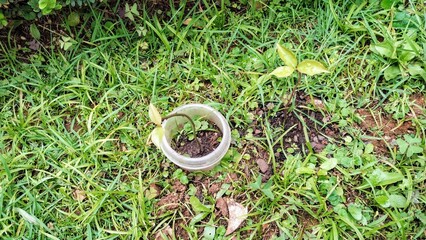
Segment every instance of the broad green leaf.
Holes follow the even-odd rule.
[[[419,75],[423,76],[426,72],[420,65],[416,64],[409,64],[407,68],[410,75],[413,76]]]
[[[370,45],[370,50],[377,54],[381,56],[387,57],[392,59],[396,59],[396,55],[395,50],[393,46],[393,44],[388,41],[386,41],[379,43]]]
[[[159,148],[161,148],[161,143],[162,139],[164,136],[164,130],[161,126],[157,126],[152,132],[151,135],[151,139],[154,144]]]
[[[337,159],[335,158],[327,158],[329,159],[325,159],[327,160],[321,164],[320,168],[325,170],[328,171],[336,167],[337,165]]]
[[[382,0],[380,4],[383,9],[389,9],[394,5],[400,2],[400,0]]]
[[[159,112],[156,107],[152,104],[150,104],[149,107],[149,115],[150,121],[157,125],[157,126],[161,126],[162,120],[162,118]]]
[[[351,204],[348,206],[348,210],[349,212],[355,220],[359,221],[362,220],[363,216],[362,213],[362,208],[359,206],[355,204]]]
[[[56,4],[56,0],[40,0],[38,4],[39,4],[39,8],[42,10],[46,10],[45,9],[50,11],[51,10],[54,8],[55,8]]]
[[[198,214],[192,218],[189,224],[190,226],[194,226],[197,223],[201,221],[210,214],[207,212],[203,212]]]
[[[297,66],[297,70],[301,73],[311,76],[318,74],[325,73],[329,73],[328,69],[322,64],[320,62],[313,60],[304,60]]]
[[[424,149],[422,147],[414,145],[413,145],[409,146],[409,147],[407,151],[407,157],[410,157],[414,155],[415,154],[422,153]]]
[[[402,139],[397,139],[396,142],[398,144],[399,148],[399,153],[404,154],[405,154],[408,148],[408,146],[409,146],[407,142]]]
[[[40,32],[35,24],[31,24],[30,27],[30,33],[33,38],[37,40],[39,40],[41,36]]]
[[[284,47],[283,47],[279,44],[277,44],[277,48],[279,56],[287,66],[294,68],[292,69],[296,68],[297,64],[297,60],[295,54],[290,50]]]
[[[406,206],[407,200],[403,195],[397,194],[393,194],[389,195],[389,202],[390,206],[397,208],[404,208]]]
[[[380,204],[381,206],[386,208],[389,207],[390,207],[389,199],[388,196],[384,195],[380,195],[375,197],[376,202]]]
[[[393,172],[394,173],[389,172],[385,172],[379,169],[375,169],[370,176],[369,180],[373,186],[383,186],[395,183],[395,182],[402,181],[404,178],[402,174],[401,173]]]
[[[269,74],[276,76],[277,78],[281,78],[290,76],[294,71],[295,69],[293,67],[287,66],[282,66],[277,68],[272,72]]]
[[[213,226],[205,226],[203,234],[203,239],[208,240],[214,240],[215,238],[215,234],[216,228]]]
[[[210,208],[202,204],[199,199],[195,196],[191,196],[190,199],[190,203],[192,207],[193,210],[197,213],[206,212],[210,212],[211,210]]]
[[[399,76],[401,76],[401,71],[398,65],[392,65],[385,69],[384,74],[384,76],[386,80],[390,80],[394,79]]]

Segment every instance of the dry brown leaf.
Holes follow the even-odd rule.
[[[86,200],[86,196],[84,191],[77,189],[75,190],[74,190],[73,194],[73,198],[78,201],[80,202],[84,200],[85,198]]]
[[[192,18],[189,18],[187,19],[182,23],[187,26],[188,25],[189,25],[192,20]]]
[[[231,199],[227,199],[228,211],[229,217],[227,229],[225,235],[225,236],[230,234],[234,232],[241,224],[247,217],[248,212],[247,208]]]
[[[157,233],[155,237],[155,240],[163,240],[168,239],[170,238],[168,237],[173,238],[173,231],[171,227],[169,226],[166,227],[158,232]],[[167,238],[164,238],[165,237]]]

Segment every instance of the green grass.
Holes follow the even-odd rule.
[[[420,106],[422,114],[412,114],[418,104],[411,98],[415,94],[425,95],[425,80],[419,75],[410,76],[404,72],[392,79],[385,79],[383,73],[390,65],[397,65],[406,71],[408,64],[418,64],[425,69],[426,42],[424,6],[412,0],[389,11],[374,3],[357,4],[343,1],[316,1],[308,3],[272,1],[259,10],[251,5],[223,6],[201,0],[202,12],[197,4],[173,8],[162,17],[152,17],[139,5],[140,16],[135,16],[135,20],[114,18],[93,7],[79,27],[62,26],[62,33],[51,30],[52,46],[43,46],[40,51],[24,54],[11,42],[1,42],[0,77],[0,177],[0,211],[0,236],[9,239],[154,239],[156,234],[167,227],[184,229],[192,239],[202,238],[205,227],[214,227],[217,239],[260,239],[272,227],[277,239],[422,239],[426,237],[425,108]],[[151,101],[166,114],[182,104],[196,102],[209,104],[224,113],[233,130],[234,140],[230,150],[219,166],[209,172],[182,172],[153,146],[146,146],[146,140],[153,127],[148,124],[148,106]],[[325,106],[321,109],[307,103],[306,108],[321,112],[330,118],[329,122],[315,120],[318,130],[337,125],[340,136],[327,136],[329,143],[321,153],[310,152],[308,144],[303,146],[307,153],[294,152],[283,145],[289,130],[275,126],[273,120],[284,105],[285,98],[295,86],[296,78],[258,80],[282,64],[274,47],[277,41],[296,52],[299,60],[314,59],[327,65],[331,73],[314,77],[303,77],[298,90],[313,98],[321,99]],[[401,125],[409,121],[414,132],[398,134],[393,141],[386,139],[388,146],[387,153],[380,153],[370,142],[384,137],[384,129],[376,129],[376,136],[357,127],[364,117],[357,112],[360,108],[382,113]],[[414,41],[422,48],[416,57],[406,62],[374,53],[370,47],[387,39],[404,40],[413,31],[417,35]],[[219,196],[234,199],[249,209],[248,219],[234,234],[224,237],[226,218],[217,215],[214,206]],[[187,197],[176,210],[164,211],[157,203],[173,191],[176,178],[186,186],[184,193]],[[269,181],[259,182],[260,172],[255,160],[263,153],[272,170]],[[209,209],[204,219],[196,221],[196,212],[188,199],[194,195]],[[304,125],[303,137],[315,130],[305,123],[311,117],[299,108],[292,109]],[[409,25],[395,26],[395,13],[409,13],[413,20]],[[60,48],[61,33],[73,36],[71,49],[65,50]],[[258,108],[265,108],[271,102],[274,106],[263,116],[253,113]],[[209,185],[217,183],[221,189],[217,194],[208,193]],[[236,13],[231,8],[247,8],[246,12]],[[419,148],[404,149],[403,142]],[[274,155],[277,151],[284,155],[285,160]],[[260,135],[252,134],[256,129],[263,131]],[[183,23],[189,18],[193,19],[188,25]],[[328,169],[334,160],[338,165]],[[108,11],[117,11],[116,5]]]

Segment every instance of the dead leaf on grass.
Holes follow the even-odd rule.
[[[74,190],[73,194],[73,198],[78,201],[80,202],[84,200],[85,198],[86,200],[86,196],[84,191],[77,189],[75,190]]]
[[[269,168],[269,166],[267,162],[262,158],[258,158],[257,160],[256,158],[256,161],[260,170],[262,173],[266,173]]]
[[[169,226],[166,227],[158,232],[157,233],[155,236],[155,240],[164,240],[168,239],[170,238],[168,237],[173,238],[173,231],[171,227]]]
[[[227,200],[229,219],[227,229],[225,235],[225,236],[230,234],[234,232],[241,224],[247,217],[248,212],[247,208],[231,199]]]

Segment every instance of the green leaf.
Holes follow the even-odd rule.
[[[277,78],[281,78],[290,76],[294,71],[295,69],[293,67],[287,66],[282,66],[277,68],[272,72],[269,74],[276,76]]]
[[[394,79],[399,76],[401,76],[401,71],[398,65],[392,65],[385,69],[384,74],[384,76],[386,80],[390,80]]]
[[[387,57],[392,59],[396,59],[396,55],[395,50],[393,46],[393,44],[388,41],[386,41],[379,43],[370,45],[370,50],[377,54],[381,56]]]
[[[370,176],[369,181],[370,179],[370,183],[374,186],[383,186],[395,183],[395,182],[402,181],[404,178],[402,174],[394,172],[396,173],[385,172],[379,169],[375,169]]]
[[[31,24],[30,27],[30,33],[33,38],[37,40],[39,40],[41,36],[39,31],[36,25],[35,24]]]
[[[55,8],[56,4],[56,0],[41,0],[37,3],[39,4],[39,8],[42,10],[46,10],[50,12],[51,10]]]
[[[152,132],[150,137],[152,141],[155,145],[156,147],[160,149],[161,147],[161,142],[164,136],[164,130],[161,126],[157,126]]]
[[[369,154],[373,153],[374,149],[374,145],[370,143],[368,143],[365,147],[364,152],[365,154]]]
[[[409,146],[409,147],[407,151],[407,157],[410,157],[414,155],[415,154],[421,153],[423,152],[423,148],[419,146],[413,145]]]
[[[355,220],[360,221],[361,221],[363,217],[362,212],[362,208],[359,206],[354,204],[350,204],[348,207],[348,210],[351,215]]]
[[[407,68],[410,75],[413,76],[419,75],[423,76],[426,72],[420,65],[416,64],[409,64]]]
[[[405,154],[408,148],[408,146],[409,146],[407,142],[402,139],[397,139],[396,142],[398,144],[399,148],[399,153],[404,154]]]
[[[205,226],[203,234],[203,239],[208,240],[214,240],[215,238],[215,234],[216,228],[213,226]]]
[[[157,125],[157,126],[161,126],[162,120],[162,118],[159,112],[156,107],[152,104],[150,104],[149,107],[149,115],[150,121]]]
[[[388,208],[386,207],[390,207],[389,198],[385,195],[380,195],[375,197],[375,201],[383,207]]]
[[[315,170],[311,168],[305,167],[300,167],[296,169],[296,174],[300,175],[301,174],[314,174],[315,172]]]
[[[322,64],[320,62],[313,60],[304,60],[297,66],[297,70],[302,73],[311,76],[323,73],[329,73],[328,69]]]
[[[196,213],[209,212],[212,210],[208,207],[202,204],[199,199],[195,196],[191,196],[190,199],[190,203],[192,207],[192,208]]]
[[[400,0],[382,0],[380,4],[383,9],[389,9],[394,5],[400,2]]]
[[[290,50],[284,47],[283,47],[279,44],[277,44],[277,50],[280,58],[281,58],[285,65],[286,65],[293,68],[293,69],[296,68],[297,64],[297,60],[294,53]]]
[[[327,160],[321,164],[320,168],[325,170],[328,171],[336,167],[337,165],[337,159],[335,158],[327,158],[329,159],[325,159]]]
[[[393,194],[389,195],[389,202],[390,206],[397,208],[402,208],[406,207],[407,200],[403,195],[397,194]]]
[[[68,16],[67,21],[69,26],[73,27],[78,25],[80,22],[80,17],[78,13],[76,12],[71,12]]]
[[[194,226],[197,223],[201,221],[210,214],[206,212],[203,212],[198,214],[192,218],[189,224],[190,226]]]

